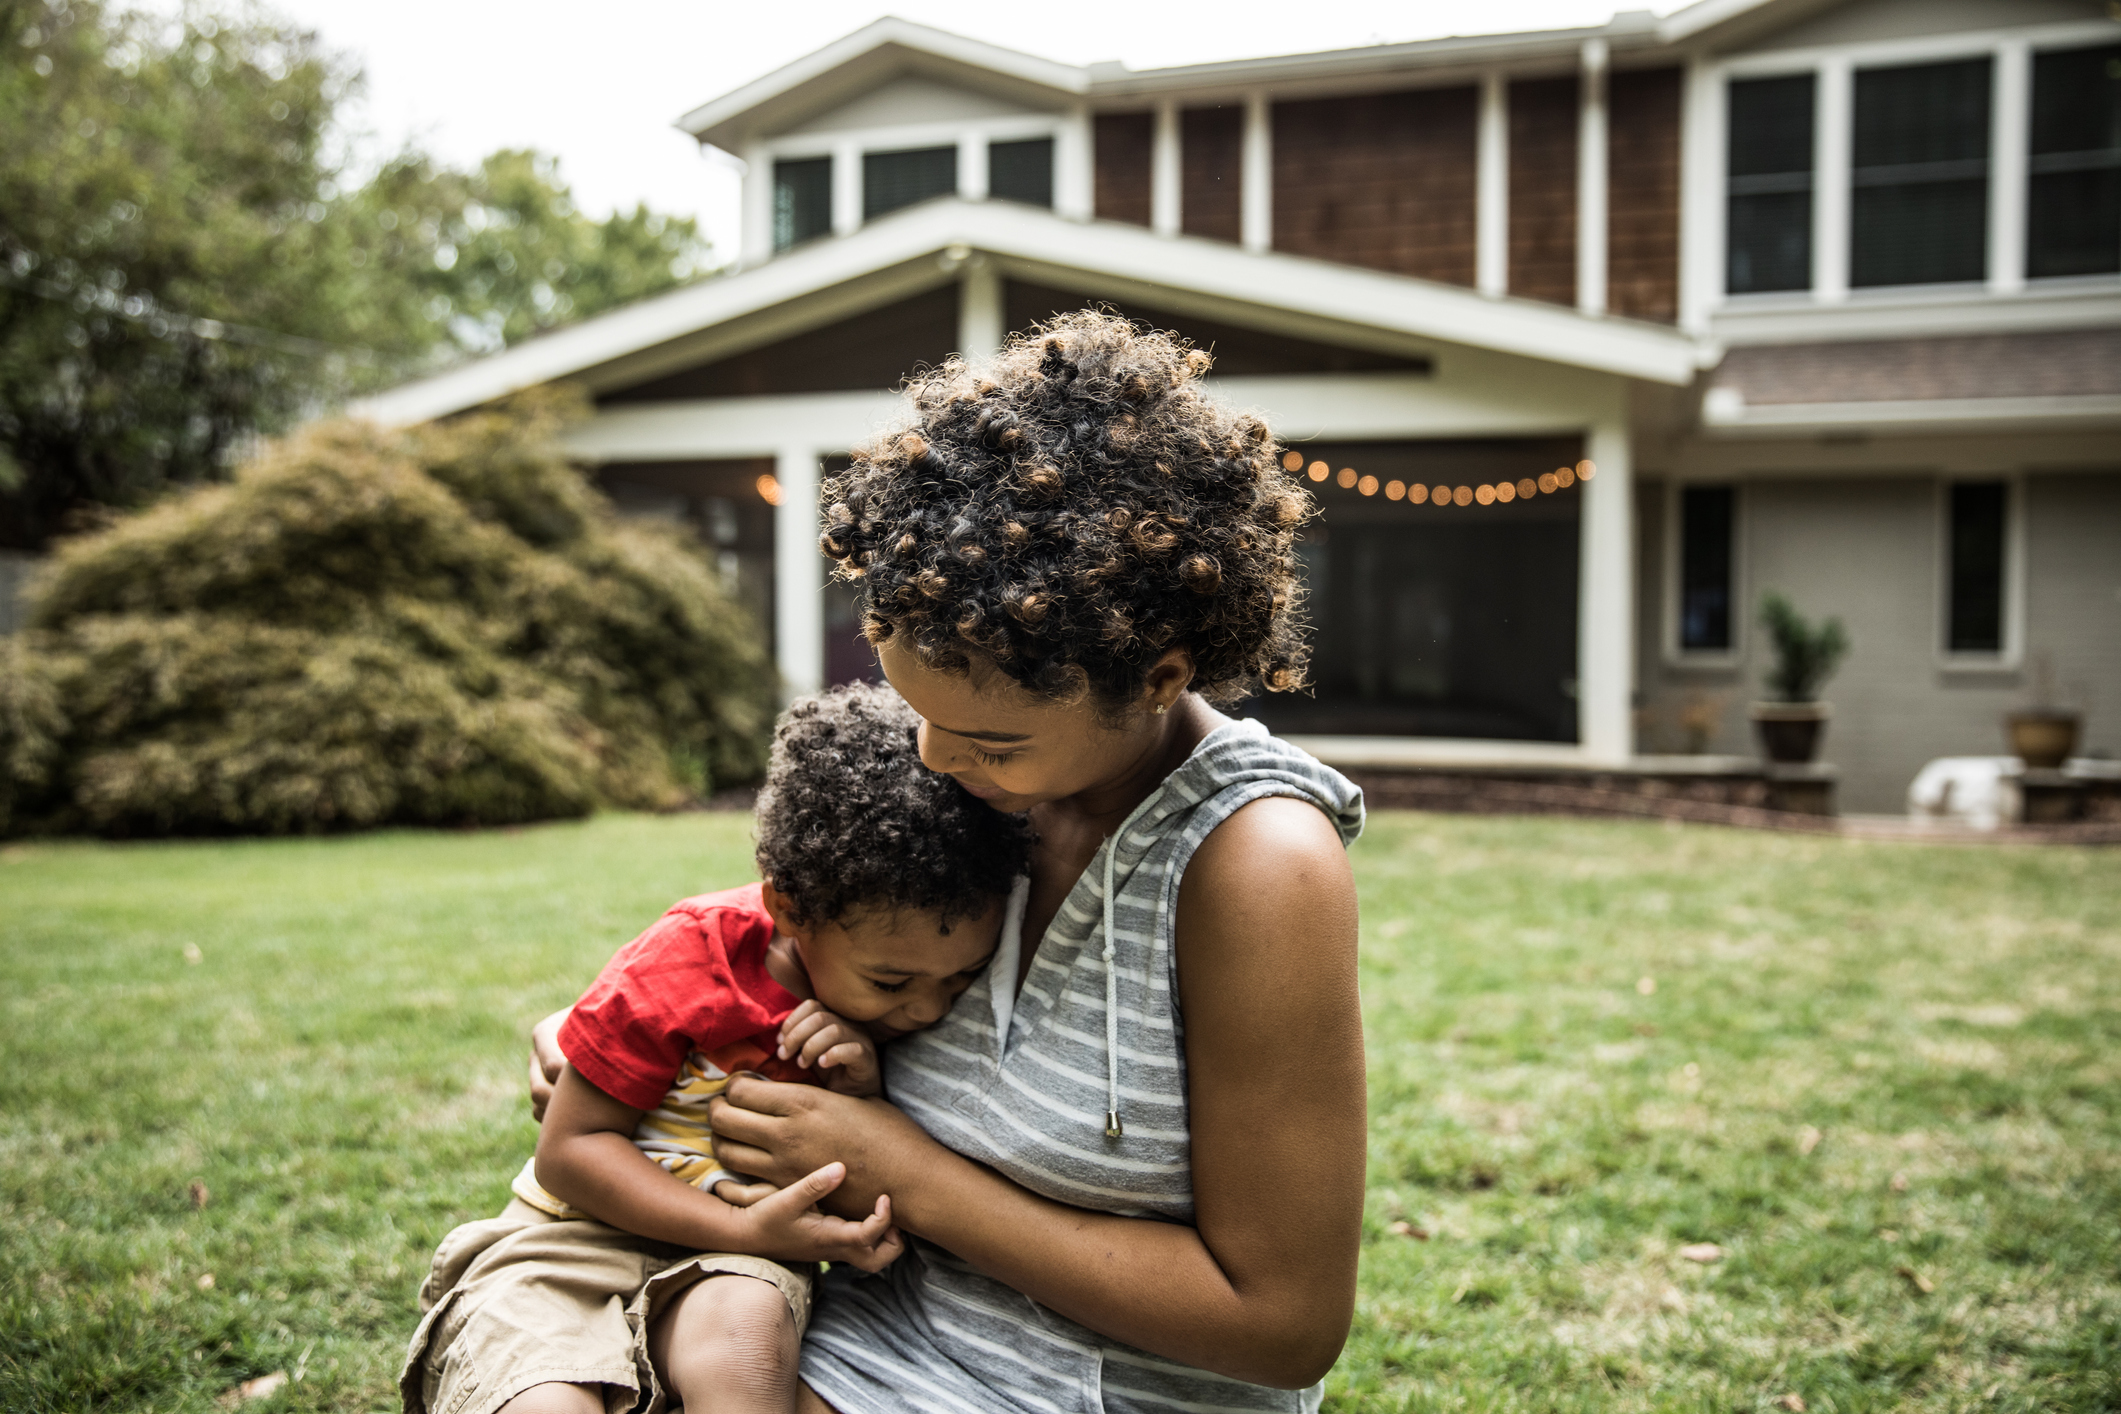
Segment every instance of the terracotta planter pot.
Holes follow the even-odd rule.
[[[2052,770],[2060,768],[2075,750],[2081,719],[2075,712],[2049,710],[2034,710],[2009,714],[2004,721],[2012,752],[2031,770]]]
[[[1827,704],[1817,702],[1803,703],[1753,703],[1751,715],[1766,760],[1776,764],[1805,764],[1815,759],[1831,709]]]

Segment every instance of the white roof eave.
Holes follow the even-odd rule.
[[[1588,317],[1566,308],[1522,299],[1492,299],[1454,286],[1279,253],[1253,254],[1219,241],[1163,238],[1130,224],[1070,221],[1033,207],[944,198],[874,222],[851,236],[825,240],[736,275],[707,280],[586,321],[446,372],[364,399],[349,411],[388,424],[416,423],[485,404],[538,384],[580,377],[604,365],[800,299],[959,247],[1033,265],[1070,270],[1229,306],[1292,312],[1359,330],[1457,344],[1675,386],[1689,385],[1697,368],[1696,342],[1676,329],[1623,319]]]

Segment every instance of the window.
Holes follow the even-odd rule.
[[[2121,45],[2039,54],[2034,57],[2026,273],[2031,278],[2109,273],[2121,270]]]
[[[1949,488],[1948,602],[1946,646],[1949,653],[2002,653],[2004,646],[2004,588],[2006,564],[2007,486],[2002,482],[1957,482]]]
[[[1728,156],[1729,175],[1727,285],[1731,294],[1806,289],[1811,285],[1811,240],[1814,163],[1814,76],[1808,74],[1733,82],[1729,87]]]
[[[773,244],[775,251],[783,251],[831,231],[831,158],[819,158],[775,162],[773,169]]]
[[[1855,74],[1849,281],[1853,287],[1976,281],[1986,276],[1991,84],[1992,61],[1986,57],[1949,63],[1865,70]]]
[[[951,194],[957,190],[957,147],[939,147],[864,154],[863,216],[865,221],[934,197]]]
[[[1732,487],[1688,486],[1680,494],[1678,644],[1682,651],[1727,651],[1732,648],[1733,556],[1735,493]]]
[[[1029,140],[992,143],[989,147],[989,193],[994,197],[1050,208],[1053,204],[1053,141],[1050,137]]]

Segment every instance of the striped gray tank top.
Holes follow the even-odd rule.
[[[1025,890],[1013,898],[1000,953],[942,1022],[886,1049],[887,1094],[936,1139],[1046,1197],[1089,1209],[1187,1223],[1194,1217],[1185,1064],[1176,980],[1175,909],[1185,867],[1202,840],[1237,808],[1262,796],[1290,796],[1317,804],[1348,843],[1362,828],[1362,793],[1345,778],[1246,720],[1213,731],[1107,842],[1064,901],[1013,998]],[[1218,1376],[1103,1337],[981,1274],[937,1246],[916,1240],[907,1255],[880,1278],[835,1268],[805,1341],[802,1377],[843,1414],[993,1414],[1022,1410],[1051,1414],[1168,1414],[1172,1411],[1315,1411],[1321,1390],[1282,1391]]]

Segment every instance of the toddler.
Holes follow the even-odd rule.
[[[877,1044],[936,1023],[994,953],[1011,889],[1027,868],[1030,834],[1020,818],[997,813],[918,761],[915,715],[889,688],[854,686],[796,702],[780,722],[757,812],[759,884],[685,900],[615,956],[570,1013],[559,1038],[567,1059],[536,1146],[500,1216],[454,1229],[437,1248],[400,1386],[407,1414],[655,1414],[674,1401],[693,1414],[785,1414],[794,1408],[798,1349],[818,1260],[880,1271],[903,1249],[885,1198],[860,1222],[829,1216],[814,1205],[845,1177],[837,1162],[778,1192],[719,1169],[712,1154],[707,1105],[740,1070],[872,1096],[880,1091]]]

